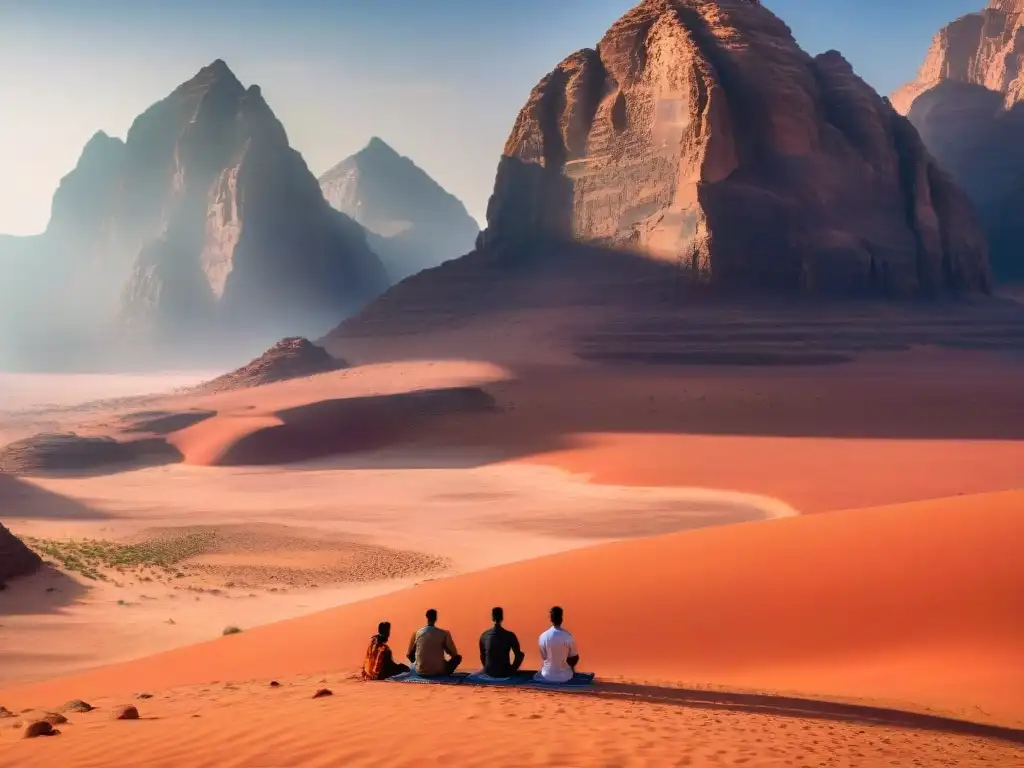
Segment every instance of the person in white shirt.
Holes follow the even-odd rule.
[[[556,606],[550,609],[551,627],[540,635],[539,642],[540,655],[543,662],[542,667],[535,677],[536,681],[554,683],[564,683],[573,679],[579,659],[579,655],[573,636],[562,628],[563,616],[563,608]]]

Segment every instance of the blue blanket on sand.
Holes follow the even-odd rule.
[[[422,677],[412,671],[389,678],[389,682],[397,682],[431,684],[454,684],[488,686],[504,686],[533,688],[543,690],[561,690],[583,688],[592,685],[595,679],[595,673],[575,673],[573,679],[564,683],[552,683],[535,680],[536,671],[521,670],[508,678],[493,678],[480,671],[471,674],[463,673],[456,673],[450,676]]]

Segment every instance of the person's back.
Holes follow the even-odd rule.
[[[431,609],[427,611],[427,625],[416,631],[410,641],[408,657],[413,664],[417,674],[425,677],[432,676],[451,675],[458,666],[461,660],[449,631],[435,626],[437,614],[435,610]],[[452,658],[445,660],[446,652]]]
[[[392,652],[388,644],[391,626],[389,622],[381,622],[378,626],[378,633],[371,637],[364,659],[362,677],[367,680],[383,680],[410,670],[406,665],[397,663],[393,659]]]
[[[552,626],[539,636],[539,649],[543,664],[536,678],[544,682],[563,683],[572,680],[579,657],[575,641],[572,635],[562,627],[563,610],[556,606],[550,610]]]
[[[497,607],[492,610],[492,619],[495,625],[483,633],[480,639],[480,654],[483,670],[487,675],[497,678],[506,678],[517,672],[525,657],[516,635],[502,626],[503,616],[503,608]]]

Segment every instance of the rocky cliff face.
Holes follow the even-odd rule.
[[[0,523],[0,584],[4,584],[8,580],[31,573],[41,565],[41,559]]]
[[[89,346],[104,321],[114,313],[129,264],[128,258],[107,248],[112,226],[111,209],[117,192],[124,153],[124,143],[99,131],[85,145],[76,168],[63,178],[53,197],[50,222],[45,232],[31,237],[0,237],[0,268],[4,269],[0,285],[0,364],[38,364],[40,360],[65,357],[69,352]]]
[[[676,264],[694,281],[728,290],[822,294],[870,293],[901,296],[989,290],[986,243],[964,196],[926,152],[914,128],[869,87],[835,51],[813,58],[799,48],[787,26],[759,3],[746,0],[645,0],[613,25],[595,49],[582,50],[568,57],[537,85],[517,119],[501,160],[480,246],[524,253],[526,241],[586,241]]]
[[[40,277],[30,284],[33,304],[48,306],[49,317],[37,318],[47,337],[59,337],[61,328],[111,325],[145,342],[191,342],[240,337],[270,341],[290,333],[318,333],[357,308],[388,286],[383,266],[368,246],[363,229],[327,205],[317,182],[255,85],[246,89],[219,59],[136,118],[124,142],[99,134],[88,144],[76,169],[65,178],[55,196],[49,229],[31,243],[31,261]]]
[[[470,252],[480,229],[460,201],[445,190],[410,159],[400,155],[376,136],[362,150],[339,163],[319,178],[325,199],[337,210],[351,217],[368,230],[371,247],[381,258],[392,281],[396,282],[407,276]]]
[[[968,193],[978,209],[989,238],[993,268],[998,279],[1024,280],[1024,224],[1024,80],[1024,0],[992,0],[984,10],[957,19],[937,34],[916,79],[896,91],[891,98],[895,109],[910,118],[928,147]]]

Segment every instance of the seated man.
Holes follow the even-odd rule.
[[[564,683],[573,679],[579,659],[579,655],[573,636],[562,628],[563,616],[563,608],[557,606],[550,608],[551,627],[539,637],[539,649],[543,664],[535,679],[540,682],[557,683]]]
[[[364,661],[362,677],[367,680],[383,680],[408,671],[408,666],[394,661],[392,652],[387,643],[390,635],[391,627],[390,622],[381,622],[378,626],[378,634],[371,637]]]
[[[437,611],[429,608],[426,612],[427,625],[419,630],[412,636],[407,657],[420,677],[444,676],[453,674],[463,659],[458,654],[450,632],[436,627]],[[446,661],[445,654],[450,657]]]
[[[483,633],[479,642],[481,664],[485,673],[491,677],[498,678],[508,678],[518,671],[525,657],[516,635],[502,626],[503,618],[503,609],[499,607],[493,607],[491,614],[494,626]],[[513,657],[510,664],[510,653]]]

